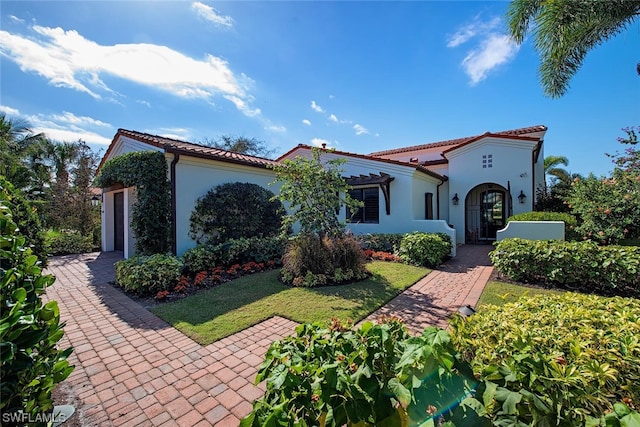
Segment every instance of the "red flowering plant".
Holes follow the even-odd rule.
[[[158,291],[156,295],[156,299],[158,300],[162,300],[166,298],[170,293],[169,291],[165,290],[161,291]]]
[[[206,271],[202,271],[198,273],[197,273],[195,277],[193,282],[195,286],[202,286],[207,278],[207,276],[208,276]]]

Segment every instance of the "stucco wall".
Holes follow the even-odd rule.
[[[492,183],[497,184],[507,189],[510,183],[511,193],[513,200],[513,214],[531,211],[533,207],[533,196],[530,191],[533,186],[532,153],[535,142],[523,141],[512,141],[494,138],[486,138],[446,154],[449,161],[449,196],[446,202],[449,208],[449,221],[457,231],[457,241],[464,241],[465,234],[465,199],[468,193],[475,187],[484,183]],[[483,168],[483,155],[491,155],[492,167]],[[525,203],[519,204],[517,197],[521,190],[525,193],[526,197]],[[460,200],[458,205],[453,205],[452,198],[457,193]]]
[[[190,216],[198,198],[204,195],[215,186],[225,183],[237,182],[257,184],[275,193],[280,189],[278,185],[268,186],[275,178],[275,174],[272,170],[228,163],[224,162],[181,156],[176,166],[176,192],[177,196],[176,223],[176,232],[177,236],[176,247],[178,256],[190,248],[196,246],[196,242],[189,237]],[[172,156],[168,154],[169,162]]]

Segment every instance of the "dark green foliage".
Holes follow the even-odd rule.
[[[47,253],[44,236],[37,211],[22,195],[20,191],[15,189],[13,185],[0,175],[0,191],[3,195],[3,199],[6,206],[10,207],[12,214],[12,220],[17,224],[20,234],[26,238],[26,246],[31,248],[32,252],[38,259],[42,266],[46,266],[47,262]]]
[[[491,260],[500,273],[515,281],[546,284],[586,292],[595,292],[607,295],[640,296],[640,246],[599,246],[593,242],[534,241],[514,238],[502,240],[490,254]]]
[[[421,266],[434,267],[441,264],[451,252],[451,242],[448,235],[441,233],[435,233],[431,234],[419,232],[405,234],[401,241],[398,253],[403,262],[414,265]]]
[[[616,403],[625,399],[638,403],[640,395],[640,300],[620,297],[609,298],[567,292],[562,294],[554,294],[525,297],[502,306],[485,306],[476,314],[465,319],[457,316],[452,322],[452,340],[466,361],[472,364],[474,372],[482,378],[511,391],[515,418],[524,424],[511,425],[583,426],[589,417],[599,418],[612,409]],[[503,416],[498,416],[499,407],[493,410],[496,424]]]
[[[276,235],[280,230],[284,209],[282,203],[274,199],[274,193],[256,184],[235,182],[218,185],[203,196],[198,199],[190,218],[190,237],[200,244],[213,244],[233,239],[257,237],[266,237]]]
[[[563,221],[565,224],[565,240],[581,240],[579,235],[575,230],[577,223],[576,217],[568,213],[552,212],[546,212],[534,211],[532,212],[526,212],[510,216],[507,220],[507,223],[513,221]]]
[[[58,255],[77,254],[90,252],[94,250],[93,237],[92,235],[88,236],[84,236],[77,232],[69,232],[66,231],[53,234],[47,238],[47,245],[50,255]]]
[[[404,235],[399,233],[394,234],[390,233],[377,233],[373,234],[356,235],[356,238],[360,243],[363,249],[369,249],[377,252],[379,251],[391,253],[397,253]]]
[[[412,425],[435,426],[447,420],[447,426],[487,426],[489,421],[480,418],[474,409],[480,402],[468,396],[477,383],[468,364],[460,361],[447,332],[433,327],[427,328],[421,336],[411,337],[400,321],[389,319],[378,325],[367,322],[359,329],[351,330],[334,321],[328,329],[316,323],[297,326],[295,337],[288,337],[271,345],[258,372],[256,383],[266,379],[266,392],[264,397],[254,402],[253,412],[240,422],[242,427],[259,426],[401,426]]]
[[[142,255],[165,253],[170,250],[171,236],[171,215],[170,184],[167,178],[168,170],[166,160],[163,153],[155,151],[128,152],[109,160],[104,164],[95,180],[95,185],[103,188],[120,183],[127,187],[136,187],[136,200],[131,217],[131,226],[136,238],[136,252]]]
[[[181,271],[183,266],[180,260],[174,256],[159,254],[147,256],[135,256],[125,260],[116,262],[116,280],[117,284],[129,292],[142,296],[156,295],[158,291],[172,290],[179,280]]]
[[[255,237],[247,239],[232,239],[220,244],[210,246],[204,245],[200,245],[194,248],[187,250],[182,256],[185,271],[193,274],[203,271],[207,271],[217,267],[227,267],[234,264],[244,264],[252,261],[258,263],[273,261],[280,263],[286,246],[289,241],[285,238],[280,236],[274,236],[266,238],[261,238]]]
[[[64,334],[57,301],[50,301],[44,304],[41,298],[47,287],[54,283],[55,279],[52,275],[42,275],[37,256],[24,246],[26,239],[18,233],[18,229],[12,218],[7,193],[0,191],[0,258],[2,262],[0,269],[0,303],[2,308],[0,312],[0,413],[14,413],[21,411],[34,417],[54,409],[51,394],[56,385],[68,377],[74,368],[66,361],[73,349],[58,350],[57,344]]]
[[[352,236],[330,237],[326,236],[322,238],[314,234],[300,234],[290,241],[283,257],[282,279],[284,283],[295,286],[312,287],[343,283],[360,280],[367,277],[364,254],[359,244]]]

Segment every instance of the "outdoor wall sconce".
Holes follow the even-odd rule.
[[[452,199],[453,205],[458,205],[459,203],[459,198],[457,193],[455,193]]]
[[[519,201],[520,204],[524,204],[525,200],[526,200],[526,196],[523,192],[522,189],[520,193],[517,197]]]
[[[99,205],[100,203],[100,198],[96,195],[94,195],[91,199],[91,203],[94,207]]]

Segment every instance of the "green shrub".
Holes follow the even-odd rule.
[[[369,249],[376,252],[383,252],[394,253],[398,252],[402,238],[404,237],[404,234],[377,233],[375,234],[366,234],[357,236],[357,240],[360,242],[363,249]]]
[[[38,257],[25,247],[26,239],[18,234],[18,228],[13,221],[6,192],[0,191],[0,258],[3,262],[0,266],[0,346],[0,411],[1,415],[16,413],[20,411],[33,417],[49,412],[53,409],[52,392],[56,385],[68,377],[74,367],[68,364],[67,358],[73,349],[58,350],[57,345],[64,333],[57,302],[52,300],[43,304],[41,296],[45,294],[46,288],[54,283],[55,279],[52,275],[43,275],[38,263]]]
[[[510,216],[507,220],[507,223],[513,221],[563,221],[565,224],[565,240],[569,241],[578,240],[582,240],[580,234],[576,231],[577,223],[576,217],[568,213],[550,212],[544,212],[534,211],[532,212],[526,212]]]
[[[158,291],[172,290],[179,280],[182,267],[181,261],[177,258],[170,255],[157,254],[149,256],[135,256],[125,260],[116,262],[116,283],[127,291],[138,295],[145,296],[155,295]]]
[[[47,266],[47,252],[45,240],[37,210],[30,202],[25,199],[20,191],[16,189],[10,182],[0,175],[0,192],[4,194],[3,199],[6,205],[11,209],[13,222],[18,226],[19,232],[26,240],[25,245],[31,248],[33,254],[37,256],[42,266]]]
[[[198,199],[190,218],[190,237],[200,244],[214,244],[232,239],[273,236],[280,232],[284,209],[281,202],[273,199],[275,195],[270,191],[256,184],[235,182],[218,185]]]
[[[71,232],[62,232],[47,234],[46,241],[50,255],[58,255],[77,254],[90,252],[94,250],[93,240],[93,236],[83,236],[79,233],[70,231]]]
[[[514,238],[502,240],[490,254],[491,260],[498,271],[512,280],[522,282],[539,283],[587,292],[594,292],[607,295],[640,296],[640,246],[599,246],[593,242],[534,241]]]
[[[282,259],[283,265],[281,276],[284,283],[295,286],[312,287],[343,283],[363,279],[368,275],[365,265],[365,257],[357,241],[351,236],[328,237],[322,238],[313,234],[302,234],[291,240]]]
[[[412,425],[435,426],[447,421],[452,423],[447,426],[488,426],[487,420],[480,419],[470,403],[480,403],[469,396],[476,384],[469,365],[460,361],[447,332],[433,327],[427,328],[421,336],[412,337],[400,322],[393,320],[377,325],[367,322],[358,330],[347,329],[334,320],[328,329],[318,324],[297,326],[295,337],[288,337],[271,345],[258,372],[256,383],[266,380],[266,392],[264,397],[254,402],[252,413],[240,422],[242,427],[281,425],[286,426],[395,426]]]
[[[227,267],[234,264],[244,264],[251,261],[259,263],[273,260],[280,264],[288,240],[280,236],[272,236],[263,238],[255,237],[247,239],[243,238],[239,239],[231,239],[224,243],[213,245],[200,245],[194,248],[187,250],[182,256],[185,271],[192,273],[209,270],[215,267]]]
[[[430,234],[419,232],[413,232],[405,235],[401,240],[398,254],[404,263],[420,266],[435,267],[442,263],[451,252],[451,242],[448,235],[441,233]]]
[[[550,425],[583,426],[588,416],[599,417],[611,410],[616,402],[627,399],[637,403],[640,397],[640,300],[617,297],[609,298],[573,293],[560,294],[522,298],[518,301],[500,306],[485,306],[476,314],[466,319],[457,316],[451,323],[453,343],[479,376],[511,391],[520,423],[508,425]]]

